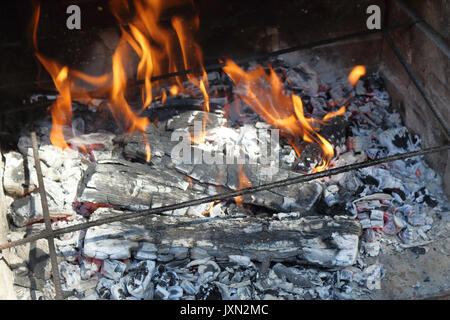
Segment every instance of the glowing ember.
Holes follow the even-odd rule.
[[[177,86],[175,85],[174,85],[170,88],[169,92],[170,94],[175,96],[176,95],[179,93],[179,90]]]
[[[359,66],[355,66],[351,72],[348,77],[348,80],[354,87],[362,75],[365,75],[366,71],[366,69],[364,66],[358,65]]]

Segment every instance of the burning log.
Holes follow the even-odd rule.
[[[278,220],[244,217],[232,219],[215,218],[207,220],[195,220],[185,217],[177,217],[158,216],[138,221],[115,223],[109,225],[90,228],[85,235],[83,253],[86,257],[101,259],[122,259],[146,257],[150,254],[164,260],[184,259],[186,254],[176,256],[176,252],[189,248],[191,258],[195,259],[194,252],[205,252],[219,262],[229,261],[229,256],[238,255],[245,255],[256,261],[292,261],[304,264],[311,264],[329,268],[349,266],[353,265],[356,259],[358,248],[358,240],[362,230],[359,222],[341,216],[331,217],[308,217],[292,220]]]
[[[104,160],[90,165],[84,174],[79,184],[77,194],[77,198],[79,202],[87,202],[111,205],[130,210],[136,210],[156,207],[166,204],[172,204],[199,198],[204,194],[192,190],[188,190],[190,184],[182,174],[162,168],[155,168],[147,165],[120,160]]]
[[[175,167],[179,172],[161,166],[157,168],[142,164],[118,160],[105,160],[89,166],[79,184],[77,198],[79,202],[87,202],[111,205],[130,210],[137,210],[156,207],[200,198],[204,195],[204,191],[209,190],[217,192],[221,185],[223,191],[236,190],[240,188],[239,167],[253,186],[300,175],[280,168],[275,176],[266,176],[259,174],[268,168],[256,165],[208,165],[204,164],[192,165],[179,165]],[[291,211],[300,210],[304,212],[310,210],[319,198],[322,192],[322,187],[315,182],[283,187],[268,191],[264,191],[243,197],[242,202],[259,206],[276,211]],[[184,174],[196,181],[193,187]],[[186,209],[175,214],[186,213]],[[199,211],[192,207],[191,212]]]

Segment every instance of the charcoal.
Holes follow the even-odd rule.
[[[245,256],[237,255],[231,255],[229,256],[230,262],[238,263],[237,264],[245,267],[249,267],[254,266],[249,257]]]
[[[122,262],[117,260],[112,260],[106,259],[105,261],[104,259],[102,271],[104,276],[112,280],[119,280],[123,275],[126,269],[126,265]]]
[[[60,253],[63,255],[66,260],[67,261],[71,263],[75,262],[77,260],[78,254],[77,250],[75,249],[71,246],[65,246],[59,248]]]
[[[101,278],[96,287],[96,291],[99,297],[103,299],[110,299],[111,295],[111,288],[114,284],[114,281],[109,279],[103,278]]]
[[[317,73],[309,66],[305,63],[301,63],[296,66],[287,72],[287,76],[291,82],[294,90],[300,90],[304,93],[310,96],[314,96],[317,94],[319,86],[318,77]]]
[[[180,285],[180,286],[184,292],[188,295],[194,295],[198,292],[197,291],[194,286],[190,281],[183,280]]]
[[[329,92],[330,96],[332,100],[335,104],[340,106],[343,105],[347,105],[350,100],[354,97],[354,93],[353,89],[351,85],[348,81],[347,79],[343,80],[342,80],[335,82]]]
[[[207,257],[199,259],[194,260],[190,262],[186,265],[186,268],[193,267],[191,266],[196,266],[207,263],[208,261],[212,259],[212,257],[208,255]]]
[[[330,207],[337,203],[339,199],[338,193],[339,189],[340,188],[336,185],[331,185],[324,189],[323,197],[324,195],[324,200],[329,207]]]
[[[165,265],[159,265],[154,274],[152,278],[152,281],[158,285],[162,287],[167,288],[170,286],[174,286],[178,284],[179,280],[178,276],[174,271],[170,270],[167,269]]]
[[[109,230],[103,230],[103,235],[97,234],[93,231],[89,232],[89,229],[85,239],[83,251],[83,255],[87,257],[99,259],[103,260],[106,259],[127,259],[131,257],[131,250],[137,248],[137,243],[128,240],[112,239],[108,239]]]
[[[85,258],[81,261],[80,265],[81,279],[83,280],[87,280],[94,276],[99,270],[100,268],[99,264],[91,260]]]
[[[279,278],[288,280],[289,281],[295,285],[300,287],[304,287],[308,288],[312,287],[312,283],[309,281],[308,277],[302,274],[298,269],[294,268],[289,268],[280,263],[277,263],[273,268],[274,271]]]
[[[394,235],[398,233],[399,232],[401,228],[398,228],[394,221],[394,217],[393,215],[389,213],[385,213],[385,222],[382,231],[386,234],[390,235]]]
[[[167,290],[169,294],[167,298],[169,300],[179,300],[183,295],[183,290],[181,287],[177,286],[171,286],[167,288]]]
[[[399,214],[395,214],[393,217],[393,221],[398,229],[402,229],[406,226],[406,222],[401,218]]]
[[[188,248],[182,247],[175,247],[169,249],[169,254],[172,254],[176,260],[181,260],[185,259],[188,255]]]
[[[220,300],[221,298],[221,294],[219,288],[215,285],[202,285],[204,286],[200,286],[200,288],[198,292],[194,297],[198,300]]]
[[[413,239],[413,235],[411,230],[408,226],[403,229],[403,230],[398,233],[398,235],[401,241],[405,244],[409,244]]]
[[[5,154],[5,169],[3,175],[3,187],[6,193],[7,194],[16,197],[21,197],[30,192],[36,189],[36,184],[34,176],[30,176],[30,168],[31,162],[24,163],[24,159],[23,155],[17,152],[12,151]],[[25,170],[25,164],[27,168]]]
[[[376,241],[374,242],[368,242],[364,243],[364,251],[368,256],[373,257],[378,256],[380,252],[380,244]]]
[[[141,260],[154,260],[158,257],[157,256],[156,254],[157,250],[156,246],[152,243],[145,243],[145,242],[140,244],[139,248],[136,252],[134,256],[136,259]]]
[[[153,285],[151,281],[152,276],[155,269],[155,261],[140,261],[135,267],[127,276],[127,280],[126,287],[129,293],[136,298],[145,300],[152,299],[153,293]]]
[[[190,255],[191,259],[195,260],[198,259],[209,258],[209,255],[206,250],[203,249],[198,247],[195,247],[190,250]]]
[[[200,277],[199,275],[198,283],[201,285],[211,282],[215,280],[219,274],[220,270],[220,267],[214,261],[210,260],[210,261],[206,262],[206,264],[199,265],[198,270]]]
[[[370,215],[370,219],[373,220],[383,220],[384,214],[384,212],[380,210],[371,210]]]
[[[126,283],[124,279],[119,279],[121,280],[111,286],[110,291],[110,299],[113,300],[126,300],[127,298],[127,292]]]
[[[355,93],[358,95],[365,95],[366,93],[367,92],[365,87],[364,86],[364,82],[360,80],[356,83],[355,89]]]
[[[78,265],[71,264],[67,262],[63,262],[58,265],[60,275],[62,276],[65,282],[65,286],[68,290],[72,290],[77,288],[79,285],[81,281],[80,268]]]
[[[386,147],[388,151],[388,155],[392,155],[400,153],[407,151],[416,151],[420,148],[412,142],[412,139],[407,130],[406,127],[400,127],[386,130],[382,130],[376,137],[382,146]]]

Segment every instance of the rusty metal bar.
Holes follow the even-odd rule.
[[[31,134],[31,139],[33,151],[35,165],[39,186],[39,190],[45,225],[46,231],[51,232],[52,230],[50,217],[44,182],[41,168],[38,149],[38,143],[36,133],[33,131]],[[59,275],[57,259],[53,235],[49,235],[47,238],[49,249],[52,270],[53,280],[55,288],[55,300],[63,300],[61,284],[60,276]]]
[[[26,238],[0,245],[0,250],[20,245],[38,240],[43,238],[52,237],[71,232],[73,232],[109,223],[141,217],[152,214],[161,214],[165,212],[196,205],[218,201],[227,200],[235,197],[272,189],[293,184],[306,182],[329,176],[373,166],[398,160],[410,158],[432,153],[442,152],[450,149],[450,144],[448,145],[440,146],[428,148],[412,152],[403,153],[379,159],[352,164],[315,173],[278,181],[262,185],[206,197],[203,198],[155,208],[140,211],[124,213],[120,215],[109,217],[56,230],[46,231],[30,236]]]

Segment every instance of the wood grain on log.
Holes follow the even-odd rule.
[[[182,247],[187,248],[199,248],[204,250],[219,261],[228,261],[230,255],[245,255],[256,261],[294,261],[326,267],[337,267],[350,266],[355,262],[358,250],[358,242],[361,229],[359,222],[343,217],[306,217],[294,220],[279,220],[245,217],[232,219],[226,218],[220,218],[196,220],[186,217],[153,216],[143,219],[90,228],[87,232],[84,243],[84,255],[101,259],[110,258],[124,259],[129,258],[145,243],[153,243],[160,250],[170,248]]]

